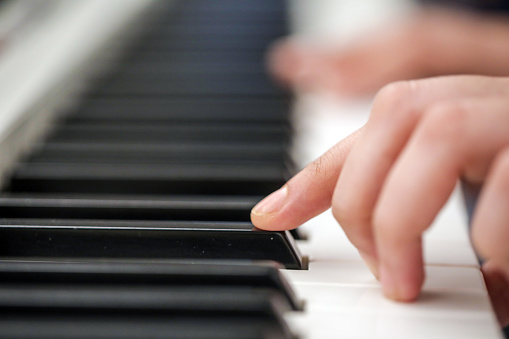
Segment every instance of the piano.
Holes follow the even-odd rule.
[[[326,22],[341,26],[339,32],[351,32],[358,21],[345,15],[338,25],[332,13],[344,13],[347,9],[366,21],[365,4],[357,1],[193,0],[177,1],[119,0],[45,1],[43,6],[33,1],[8,1],[0,4],[0,142],[2,191],[0,195],[0,338],[489,338],[502,338],[474,253],[470,247],[457,191],[425,237],[427,279],[420,300],[407,305],[383,299],[381,289],[328,211],[291,233],[255,231],[249,221],[249,210],[258,200],[278,187],[298,169],[366,120],[370,102],[342,102],[305,93],[293,99],[269,80],[263,67],[264,52],[273,39],[286,35],[289,26],[299,33],[320,34],[328,30]],[[401,9],[401,1],[377,0],[371,4],[380,10]]]

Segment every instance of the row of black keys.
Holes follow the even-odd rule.
[[[0,262],[0,333],[2,338],[50,338],[54,339],[73,338],[213,338],[233,339],[244,338],[293,338],[292,333],[281,316],[285,311],[301,309],[301,305],[280,273],[278,265],[270,262],[225,264],[221,262],[148,262],[111,261],[105,262],[88,260],[81,262],[77,261],[47,262]]]
[[[267,232],[255,230],[249,220],[249,210],[263,196],[280,187],[294,170],[287,153],[291,135],[287,98],[265,75],[263,55],[269,41],[285,33],[282,2],[270,0],[188,0],[177,2],[115,68],[111,74],[96,85],[66,120],[56,125],[45,142],[35,146],[31,155],[19,163],[7,188],[0,198],[0,282],[0,338],[292,338],[292,334],[282,317],[284,311],[302,309],[278,268],[305,269],[307,264],[296,249],[293,236],[288,232]],[[268,259],[278,263],[259,263]]]

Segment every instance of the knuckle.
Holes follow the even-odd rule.
[[[391,111],[391,108],[397,107],[401,105],[401,103],[410,93],[412,91],[409,82],[405,81],[401,81],[397,82],[394,82],[384,86],[377,94],[374,100],[374,107],[379,109],[374,111],[377,112]]]
[[[420,128],[420,138],[428,142],[434,142],[442,144],[455,143],[465,138],[467,132],[464,126],[465,116],[469,110],[468,105],[461,102],[456,102],[445,102],[436,104],[429,108],[425,113]]]
[[[408,81],[400,81],[391,83],[383,87],[377,94],[373,102],[372,117],[373,119],[382,120],[387,120],[393,123],[405,118],[409,113],[413,112],[411,105],[415,102],[414,98],[420,90],[422,80],[410,80]]]
[[[351,225],[354,221],[352,210],[353,209],[349,208],[348,203],[343,202],[346,200],[334,197],[332,205],[332,209],[331,209],[333,216],[338,223],[343,226]]]
[[[369,223],[370,217],[369,211],[366,211],[362,204],[362,199],[352,197],[351,195],[335,191],[337,192],[333,195],[332,204],[332,208],[331,210],[334,218],[342,227],[351,229],[363,224]]]

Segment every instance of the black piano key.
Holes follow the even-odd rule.
[[[113,142],[107,143],[53,142],[36,146],[27,161],[31,163],[73,163],[77,162],[106,163],[110,162],[121,163],[186,163],[242,163],[253,163],[280,164],[285,162],[289,163],[287,146],[276,143],[257,144],[249,143],[215,143],[197,142],[157,144],[123,143]]]
[[[264,75],[248,75],[231,73],[220,76],[213,74],[192,73],[188,74],[177,74],[169,75],[164,77],[138,80],[126,76],[125,78],[114,78],[102,84],[99,84],[95,90],[91,91],[91,95],[114,96],[151,96],[155,97],[162,96],[184,95],[203,96],[260,96],[280,98],[285,95],[282,90]]]
[[[267,51],[236,51],[220,50],[200,51],[150,50],[140,49],[129,50],[123,58],[115,63],[115,67],[128,67],[132,65],[155,63],[163,65],[167,64],[185,62],[210,62],[215,63],[219,62],[228,63],[237,63],[241,62],[265,64],[265,60]]]
[[[181,97],[147,98],[132,97],[114,98],[96,97],[98,98],[89,98],[71,115],[65,120],[71,123],[84,122],[106,122],[110,121],[166,123],[173,122],[198,122],[202,123],[213,122],[217,123],[222,122],[229,124],[237,122],[244,123],[265,123],[270,124],[277,123],[283,126],[288,125],[289,116],[288,101],[284,99],[280,100],[263,98],[245,98],[197,97],[189,98]]]
[[[255,1],[247,0],[238,0],[234,1],[228,0],[216,0],[212,2],[208,0],[191,0],[181,4],[180,10],[192,13],[198,12],[215,13],[226,13],[234,15],[238,15],[245,13],[263,17],[267,15],[274,15],[281,19],[285,15],[286,9],[286,0],[259,0]]]
[[[273,338],[276,333],[282,338],[292,338],[291,334],[280,314],[288,309],[289,305],[281,295],[270,290],[246,288],[232,288],[214,287],[196,288],[140,286],[98,286],[68,285],[64,287],[41,284],[15,286],[8,284],[0,284],[0,311],[2,315],[0,334],[2,338],[173,338],[219,338],[218,334],[231,338],[234,333],[240,338],[244,337],[239,329],[255,331],[247,337],[258,338]],[[267,326],[270,330],[268,336],[261,326]]]
[[[157,78],[165,78],[177,75],[182,76],[196,74],[211,74],[220,77],[227,73],[240,75],[248,77],[253,75],[266,77],[265,64],[261,62],[234,62],[216,61],[208,60],[200,62],[195,60],[191,61],[186,61],[167,63],[133,63],[121,64],[117,66],[118,76],[114,77],[122,81],[130,81],[144,79],[151,80]]]
[[[262,38],[251,40],[247,36],[245,39],[240,36],[229,39],[221,39],[219,36],[215,39],[199,36],[190,39],[186,39],[182,37],[177,37],[165,39],[164,37],[151,37],[149,36],[145,38],[136,46],[142,50],[152,52],[157,51],[170,52],[194,52],[229,51],[252,52],[260,55],[267,51],[269,45],[269,41]],[[114,43],[112,46],[115,47]]]
[[[162,164],[140,164],[132,163],[128,164],[102,163],[19,163],[13,178],[13,182],[24,180],[77,180],[107,180],[116,181],[128,180],[137,181],[156,181],[162,184],[166,181],[169,185],[187,182],[200,182],[213,184],[215,182],[229,182],[233,184],[247,182],[270,183],[279,182],[288,176],[288,169],[280,164],[273,164],[266,166],[254,166],[250,164],[200,164],[196,165]]]
[[[243,13],[239,16],[232,13],[223,13],[217,12],[213,13],[201,10],[195,11],[179,12],[177,9],[165,17],[155,18],[151,21],[153,27],[145,27],[148,25],[141,23],[134,23],[134,25],[141,26],[146,36],[156,33],[160,30],[166,31],[171,29],[176,26],[185,25],[205,25],[209,26],[216,25],[237,25],[241,27],[248,26],[267,27],[265,28],[260,28],[288,34],[288,24],[286,18],[277,17],[270,13],[262,15],[252,15],[249,13]]]
[[[211,29],[207,30],[208,26],[202,27],[203,33],[186,28],[185,34],[177,35],[171,30],[150,36],[144,39],[143,43],[140,47],[146,46],[157,49],[184,51],[207,50],[215,51],[230,50],[258,50],[267,49],[268,45],[268,41],[274,40],[284,35],[279,32],[267,32],[264,34],[257,33],[253,34],[243,34],[242,29],[229,32],[228,37],[221,33],[218,28],[211,25]],[[228,27],[220,26],[224,31],[228,31]]]
[[[250,221],[250,211],[261,198],[256,196],[246,197],[239,196],[235,197],[208,197],[204,196],[198,197],[147,197],[141,198],[124,196],[120,197],[86,196],[23,195],[11,195],[0,196],[0,214],[3,219],[15,218],[34,219],[40,218],[51,219],[93,219],[116,220],[174,220],[197,221]],[[294,229],[290,231],[294,239],[299,240],[305,239],[298,230]]]
[[[58,286],[74,285],[93,286],[135,286],[176,287],[207,287],[216,286],[237,288],[242,287],[271,289],[283,295],[294,310],[302,310],[302,304],[297,298],[291,287],[280,271],[281,266],[274,262],[243,262],[202,260],[186,261],[142,261],[112,260],[108,262],[89,260],[83,261],[28,262],[18,261],[0,261],[0,281],[17,286],[32,284]]]
[[[166,25],[172,26],[182,18],[193,18],[192,24],[199,24],[202,22],[212,22],[216,23],[225,22],[233,22],[241,25],[247,23],[263,23],[277,27],[282,26],[286,27],[286,1],[282,0],[270,0],[264,4],[260,2],[246,1],[241,0],[233,2],[231,0],[211,2],[207,0],[202,2],[194,0],[189,0],[175,3],[170,7],[160,9],[162,15],[151,18],[150,24],[154,28],[167,29]],[[146,26],[147,21],[140,23]]]
[[[13,192],[80,193],[127,194],[158,194],[170,195],[174,194],[232,195],[262,195],[277,189],[285,183],[288,173],[286,169],[280,166],[270,166],[254,167],[247,165],[189,165],[173,166],[169,165],[89,164],[20,164],[12,178],[7,190]]]
[[[296,228],[289,231],[292,236],[295,240],[308,240],[307,235],[302,233],[299,229]]]
[[[270,43],[288,34],[287,30],[280,22],[276,23],[274,18],[269,17],[263,18],[246,16],[240,17],[221,15],[214,17],[207,13],[199,14],[176,16],[172,22],[160,23],[157,28],[153,29],[129,51],[128,55],[140,55],[154,53],[192,52],[209,53],[220,52],[250,54],[257,57],[259,61],[263,60]],[[252,31],[256,28],[260,28],[264,31],[260,33]],[[180,30],[186,34],[180,35],[174,33]],[[113,42],[109,45],[114,48],[119,47]],[[228,35],[226,36],[219,34],[220,29]],[[195,28],[188,28],[189,24]],[[204,34],[199,34],[199,29]]]
[[[172,167],[183,166],[222,166],[226,168],[230,167],[239,166],[250,167],[251,169],[273,167],[285,168],[286,165],[283,157],[280,159],[261,156],[255,157],[254,156],[248,157],[248,152],[236,158],[232,156],[228,157],[221,154],[215,154],[213,151],[206,156],[199,157],[194,154],[166,154],[158,152],[144,154],[136,157],[132,154],[126,152],[122,153],[115,153],[102,150],[96,154],[90,154],[90,152],[77,152],[67,157],[60,157],[61,152],[46,152],[47,157],[43,157],[37,153],[25,162],[36,165],[69,164],[77,165],[82,164],[87,166],[102,165],[116,165],[121,166],[128,165],[153,165],[157,166],[164,165],[168,165]]]
[[[3,219],[16,218],[77,219],[140,220],[176,220],[199,221],[250,221],[250,211],[261,198],[256,196],[244,197],[240,196],[232,197],[211,197],[201,196],[197,197],[187,196],[174,197],[168,196],[162,197],[131,197],[127,196],[115,197],[100,196],[48,195],[35,195],[12,194],[8,195],[0,195],[0,214]],[[289,232],[295,240],[305,240],[304,236],[295,228]]]
[[[179,181],[148,179],[135,180],[137,179],[110,178],[104,177],[95,179],[87,178],[47,178],[43,179],[26,177],[22,178],[18,177],[11,180],[5,191],[16,192],[65,193],[104,194],[128,194],[151,195],[213,195],[217,196],[226,195],[262,195],[280,188],[284,183],[284,181],[278,180],[273,181],[269,180],[237,180],[233,182],[228,180],[185,180]]]
[[[185,39],[190,40],[204,38],[212,40],[222,40],[227,41],[243,39],[251,41],[260,41],[266,44],[284,35],[287,30],[281,25],[265,25],[257,23],[246,23],[240,24],[237,22],[227,22],[216,20],[212,21],[209,16],[208,22],[206,21],[199,22],[195,21],[195,17],[184,16],[179,19],[172,22],[171,29],[161,29],[152,31],[150,35],[143,40],[142,44],[152,43],[155,40],[160,40]]]
[[[3,219],[0,226],[0,258],[53,258],[57,257],[84,258],[121,258],[144,259],[228,259],[251,260],[272,260],[280,263],[289,269],[305,269],[306,265],[297,249],[289,232],[270,232],[254,229],[250,222],[230,222],[122,221],[27,219]]]
[[[202,286],[197,288],[178,286],[164,286],[140,285],[122,286],[94,285],[88,286],[69,284],[65,286],[41,284],[37,283],[15,285],[7,283],[0,283],[0,309],[4,310],[25,308],[29,313],[31,309],[56,310],[64,310],[71,313],[80,310],[94,310],[113,313],[137,312],[156,315],[160,313],[168,315],[195,315],[201,313],[200,316],[239,314],[251,315],[262,314],[270,317],[290,309],[288,301],[275,291],[246,287],[216,286],[212,287]]]
[[[116,73],[114,78],[123,81],[143,81],[157,79],[165,79],[169,77],[183,77],[196,75],[197,73],[216,77],[216,79],[225,78],[225,74],[233,75],[238,78],[248,78],[254,76],[257,78],[271,81],[272,78],[266,75],[266,63],[260,60],[252,61],[220,60],[204,59],[186,60],[158,61],[147,61],[141,60],[122,63],[116,65]]]
[[[0,336],[4,339],[99,339],[190,339],[289,339],[294,338],[285,324],[278,324],[265,317],[245,316],[202,317],[182,316],[159,316],[139,314],[124,316],[100,313],[96,311],[80,315],[52,312],[11,312],[0,317]]]
[[[0,218],[5,219],[89,219],[120,220],[158,220],[162,221],[171,220],[204,221],[250,221],[250,210],[261,197],[220,197],[192,196],[174,197],[168,196],[162,197],[137,197],[69,196],[35,195],[0,195]]]
[[[107,123],[99,124],[91,122],[89,123],[69,123],[55,127],[56,131],[48,138],[48,142],[83,142],[96,143],[109,142],[152,143],[156,142],[173,143],[204,141],[209,142],[246,142],[265,143],[269,142],[278,143],[286,143],[289,138],[289,130],[283,126],[272,124],[247,124],[187,123],[173,124],[135,123]]]

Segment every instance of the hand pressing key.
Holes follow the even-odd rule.
[[[251,216],[254,226],[267,230],[290,230],[331,207],[334,216],[371,270],[381,282],[384,294],[391,299],[399,301],[412,301],[418,297],[424,280],[424,272],[421,237],[447,200],[459,179],[475,184],[484,184],[474,215],[472,229],[473,244],[478,252],[489,263],[489,272],[497,275],[496,286],[505,289],[498,311],[502,325],[508,324],[509,237],[509,79],[475,76],[455,76],[394,83],[383,88],[375,98],[370,118],[365,126],[342,141],[291,179],[279,190],[273,193],[254,207]]]

